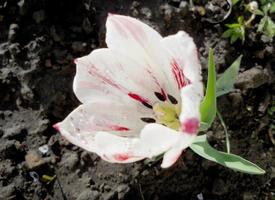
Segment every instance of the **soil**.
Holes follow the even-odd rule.
[[[42,199],[53,200],[113,200],[117,199],[158,200],[201,199],[210,200],[238,199],[245,200],[275,200],[275,169],[274,130],[275,118],[270,111],[275,99],[275,90],[274,77],[275,67],[274,51],[275,43],[251,27],[247,32],[245,44],[238,42],[232,45],[221,36],[225,28],[225,24],[234,18],[230,17],[224,21],[212,24],[212,20],[219,20],[228,9],[226,3],[220,4],[220,11],[216,0],[214,6],[209,5],[212,1],[194,1],[195,5],[205,9],[206,14],[189,9],[189,1],[175,0],[130,1],[126,0],[57,0],[1,0],[0,5],[0,160],[0,200],[38,200]],[[266,174],[262,176],[245,175],[210,162],[187,150],[177,164],[166,170],[161,169],[159,161],[148,166],[141,162],[124,165],[107,163],[95,155],[70,144],[52,128],[53,124],[64,119],[79,103],[72,91],[72,82],[75,72],[74,58],[88,54],[94,49],[105,46],[105,21],[108,13],[117,13],[136,17],[152,26],[164,36],[175,33],[181,29],[189,33],[194,39],[198,47],[204,75],[206,76],[208,48],[213,47],[217,71],[221,74],[240,54],[244,55],[241,67],[241,72],[233,92],[219,98],[219,108],[229,129],[232,152],[250,160],[266,170]],[[208,132],[209,141],[216,149],[225,150],[225,138],[224,131],[219,121],[215,121],[214,125]]]

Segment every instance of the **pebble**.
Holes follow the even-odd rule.
[[[185,1],[181,1],[179,5],[179,8],[181,17],[185,17],[189,12],[189,7],[187,2]]]
[[[16,24],[11,24],[9,28],[8,36],[8,40],[11,42],[15,42],[14,41],[16,38],[16,34],[19,28],[20,27]]]
[[[12,199],[11,197],[15,195],[13,195],[15,192],[15,188],[14,184],[11,184],[0,188],[0,199]]]
[[[160,6],[160,10],[164,17],[164,20],[168,23],[170,23],[173,15],[173,7],[168,4],[165,4]]]
[[[31,150],[32,151],[29,151],[25,157],[26,164],[28,168],[32,170],[40,167],[46,163],[44,159],[35,151]]]
[[[87,189],[83,191],[82,191],[80,195],[78,196],[77,200],[99,200],[100,198],[100,194],[99,192],[94,190]]]
[[[152,11],[147,7],[142,7],[140,10],[141,14],[143,14],[144,15],[146,19],[151,19],[152,17]]]
[[[118,186],[117,189],[118,195],[118,199],[124,199],[125,195],[130,191],[130,187],[129,186],[125,184],[122,184]]]
[[[79,160],[77,153],[73,152],[66,152],[63,156],[61,161],[60,166],[64,167],[70,170],[72,170],[77,164]]]
[[[8,139],[16,139],[21,138],[25,136],[27,132],[26,133],[26,129],[19,125],[15,125],[15,126],[7,128],[4,132],[3,138]]]
[[[38,148],[40,152],[44,155],[45,154],[49,151],[49,149],[48,145],[44,144],[46,145],[43,145]]]
[[[254,67],[239,74],[238,78],[235,84],[236,87],[242,89],[242,90],[253,89],[257,88],[269,82],[270,77],[269,76],[267,72],[260,67],[258,66],[256,67]]]

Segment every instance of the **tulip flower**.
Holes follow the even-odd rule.
[[[96,153],[103,159],[112,163],[129,163],[163,154],[162,168],[167,168],[174,164],[181,155],[183,150],[189,147],[195,139],[200,127],[200,105],[203,95],[203,89],[200,62],[198,58],[197,49],[191,37],[185,31],[180,31],[174,35],[163,37],[156,31],[141,21],[127,16],[109,14],[106,24],[106,40],[107,48],[96,49],[86,56],[76,59],[76,73],[73,84],[74,93],[82,104],[73,111],[61,122],[54,125],[64,137],[72,143],[88,151]]]

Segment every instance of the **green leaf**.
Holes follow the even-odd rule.
[[[267,36],[271,38],[273,38],[275,35],[275,24],[269,16],[267,20],[266,30],[264,31]]]
[[[270,10],[269,11],[271,14],[275,12],[275,2],[273,2],[272,4],[271,2]]]
[[[264,29],[266,25],[267,20],[267,16],[266,16],[262,18],[259,23],[257,31],[262,32]]]
[[[230,42],[230,44],[232,44],[241,36],[236,32],[234,32],[231,37]]]
[[[208,68],[208,79],[207,83],[206,94],[200,106],[201,120],[204,124],[205,123],[210,127],[216,116],[216,75],[214,62],[213,57],[213,51],[210,47],[209,53]]]
[[[264,16],[264,12],[260,11],[262,10],[256,9],[253,13],[257,15]]]
[[[233,29],[235,28],[239,28],[240,26],[240,24],[238,23],[234,23],[232,24],[226,24],[227,27]]]
[[[226,30],[223,34],[222,37],[226,38],[230,37],[233,33],[233,30],[231,29]]]
[[[233,86],[235,82],[237,79],[239,70],[242,57],[242,55],[238,57],[231,65],[221,76],[217,81],[216,86],[217,90],[216,95],[218,97],[229,92],[233,89]]]
[[[196,137],[195,141],[190,147],[195,153],[209,160],[217,163],[234,170],[237,171],[250,174],[260,175],[265,173],[265,171],[253,163],[240,157],[240,156],[219,151],[210,146],[207,140],[207,139],[206,135],[201,135]]]

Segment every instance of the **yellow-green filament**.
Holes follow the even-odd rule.
[[[163,124],[164,125],[172,129],[178,130],[180,126],[179,118],[180,110],[180,105],[178,104],[174,105],[169,103],[164,102],[166,103],[158,103],[154,104],[153,108],[154,114],[155,114],[157,123]]]

